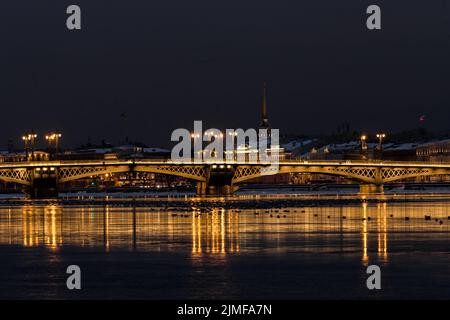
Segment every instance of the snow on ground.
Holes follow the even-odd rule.
[[[309,140],[295,140],[288,143],[282,145],[283,148],[288,151],[293,151],[293,150],[298,148],[303,147],[312,143],[314,141],[311,139],[307,139]]]

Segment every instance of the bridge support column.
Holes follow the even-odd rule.
[[[239,186],[227,185],[212,185],[208,184],[205,182],[197,182],[197,190],[196,194],[199,195],[231,195],[240,188],[237,187]]]
[[[34,179],[31,186],[26,189],[26,193],[33,199],[40,199],[57,198],[58,196],[57,184],[55,178],[42,178],[40,179]]]
[[[383,185],[381,184],[361,184],[360,187],[360,193],[364,194],[374,194],[383,193],[384,191]]]
[[[207,193],[207,183],[205,182],[197,182],[197,187],[196,194],[199,195],[206,195]]]
[[[207,194],[210,195],[231,195],[233,192],[233,187],[230,185],[209,185],[207,189]]]
[[[208,177],[206,182],[197,182],[197,195],[231,195],[238,188],[232,184],[234,172],[234,168],[229,165],[210,165],[209,170]]]
[[[44,166],[41,167],[35,168],[30,172],[32,178],[31,180],[31,184],[25,191],[31,198],[38,199],[58,198],[57,181],[57,177],[56,173],[55,168]]]

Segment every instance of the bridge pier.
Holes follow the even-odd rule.
[[[196,194],[200,196],[203,195],[231,195],[239,189],[239,187],[234,185],[223,185],[221,186],[209,185],[208,186],[206,182],[198,182],[197,185],[197,190]]]
[[[207,193],[207,183],[205,182],[197,182],[196,194],[199,195],[206,195]]]
[[[238,189],[238,187],[233,185],[232,181],[234,174],[234,168],[229,165],[212,165],[209,169],[208,177],[206,182],[197,182],[197,195],[230,195]]]
[[[382,184],[360,184],[360,193],[363,194],[377,194],[382,193],[384,192],[384,188]]]
[[[57,198],[58,194],[56,178],[42,178],[38,179],[34,179],[31,186],[25,190],[30,197],[34,199],[40,199]]]
[[[30,172],[31,180],[31,185],[24,190],[31,198],[36,199],[58,198],[57,182],[57,178],[56,171],[54,167],[48,167],[44,166],[42,167],[33,168]]]

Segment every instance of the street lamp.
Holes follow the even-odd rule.
[[[378,147],[381,152],[382,149],[382,144],[383,140],[386,136],[386,134],[384,133],[377,133],[376,136],[379,140],[379,144]]]
[[[29,136],[26,135],[22,136],[22,139],[24,143],[24,147],[26,158],[27,161],[28,159],[28,141],[29,143],[28,137]]]
[[[360,136],[360,140],[361,148],[362,150],[366,150],[367,148],[366,139],[367,141],[367,136],[364,134]]]
[[[50,149],[53,142],[55,145],[55,153],[58,153],[59,141],[62,136],[62,134],[57,132],[53,132],[46,135],[45,137],[48,142],[49,146]]]
[[[36,135],[32,130],[32,132],[21,137],[24,142],[26,155],[27,161],[28,159],[28,145],[31,144],[32,158],[33,161],[34,159],[34,155],[35,141],[37,137],[37,133]]]

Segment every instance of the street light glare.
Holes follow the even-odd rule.
[[[37,134],[31,133],[29,134],[25,134],[27,135],[22,136],[22,140],[27,141],[31,141],[37,138]]]

